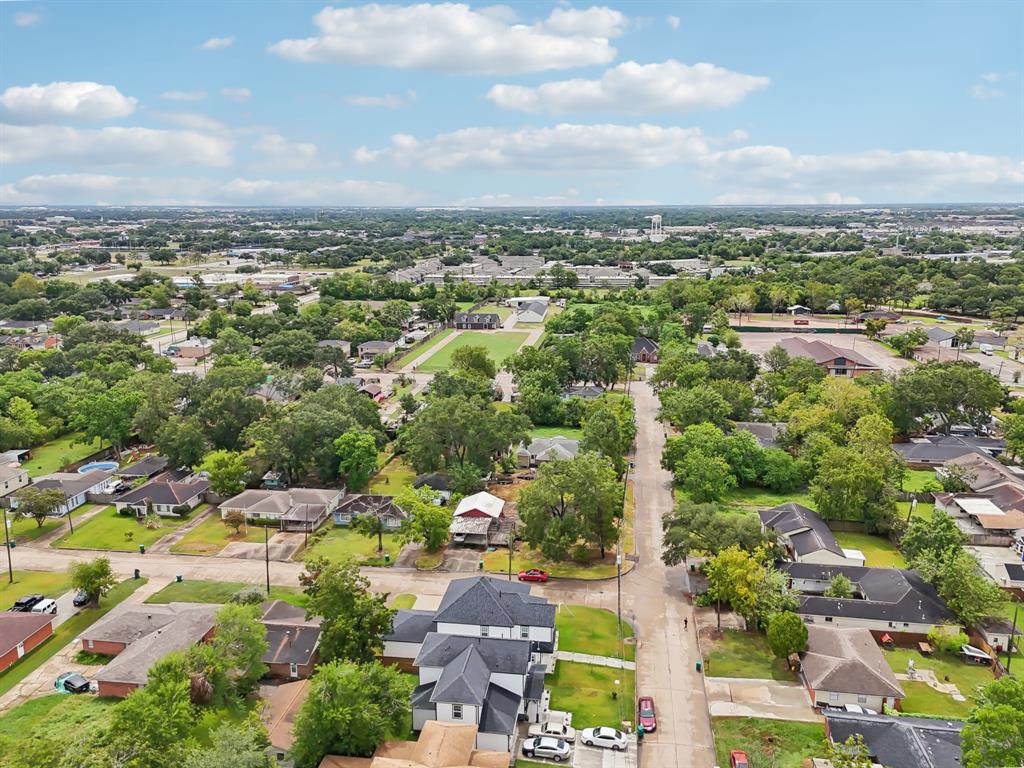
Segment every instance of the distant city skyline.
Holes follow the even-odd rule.
[[[221,205],[509,206],[1024,202],[1024,4],[1012,2],[913,3],[809,2],[666,3],[364,4],[210,2],[201,4],[85,2],[0,2],[0,205],[194,204]]]

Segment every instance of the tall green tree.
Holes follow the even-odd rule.
[[[772,652],[777,658],[785,659],[791,654],[801,652],[807,649],[808,630],[802,619],[794,612],[784,612],[771,615],[769,619],[766,633],[768,645]]]
[[[19,490],[15,494],[17,504],[10,516],[15,520],[30,518],[34,519],[38,527],[42,527],[48,517],[54,514],[66,501],[63,492],[56,488],[39,488],[32,485]]]
[[[91,607],[99,607],[101,597],[105,596],[118,582],[117,578],[113,572],[108,558],[100,557],[89,561],[83,561],[72,564],[70,568],[70,583],[73,589],[85,591]]]
[[[1024,680],[1007,675],[990,683],[981,691],[961,734],[964,766],[968,768],[991,768],[995,766],[1024,766]]]
[[[266,673],[267,668],[262,659],[268,648],[265,625],[260,621],[260,611],[258,606],[234,604],[226,604],[218,610],[215,621],[216,630],[209,644],[212,651],[221,661],[234,693],[241,699],[255,691],[261,677]]]
[[[766,570],[758,557],[733,544],[705,562],[704,571],[708,581],[708,597],[716,603],[719,629],[721,620],[721,603],[727,603],[751,626],[755,621],[759,590],[759,586],[766,578]]]
[[[200,463],[207,450],[206,437],[201,423],[194,417],[172,416],[158,432],[155,444],[160,453],[168,458],[169,465],[173,467],[194,466]]]
[[[408,516],[408,520],[398,532],[399,538],[403,543],[419,542],[430,552],[437,552],[448,539],[450,526],[452,521],[452,512],[449,506],[435,504],[432,495],[427,488],[417,489],[405,488],[396,495],[395,502]]]
[[[268,750],[270,745],[266,729],[256,716],[252,716],[240,725],[226,722],[219,725],[209,735],[210,746],[196,746],[187,753],[182,768],[274,768],[275,762]]]
[[[339,470],[344,477],[348,488],[353,491],[361,490],[366,486],[377,467],[377,446],[375,437],[369,432],[353,429],[345,432],[334,441],[334,446],[340,458]]]
[[[756,515],[724,514],[715,503],[695,503],[687,499],[680,499],[673,510],[664,516],[663,523],[664,533],[662,559],[668,565],[673,566],[683,562],[691,555],[714,555],[731,546],[737,546],[746,551],[752,551],[768,541]]]
[[[250,469],[243,454],[238,452],[223,450],[216,450],[206,454],[197,469],[208,474],[211,488],[215,493],[224,498],[228,498],[239,493],[245,488]]]
[[[483,346],[464,346],[455,350],[451,357],[451,367],[455,370],[477,375],[489,380],[494,378],[497,371],[495,363],[491,358],[487,348]]]

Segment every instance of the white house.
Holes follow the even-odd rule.
[[[193,476],[176,482],[161,476],[122,495],[114,500],[114,506],[120,512],[130,508],[138,516],[144,516],[150,508],[158,515],[170,517],[175,515],[174,509],[185,505],[194,510],[202,503],[204,494],[209,490],[210,484],[208,480]]]
[[[249,520],[270,520],[279,521],[283,529],[314,530],[338,507],[345,495],[345,489],[321,489],[292,488],[285,490],[248,489],[220,504],[222,519],[231,511],[240,511]]]
[[[29,476],[27,470],[17,464],[13,464],[9,466],[0,466],[0,497],[6,496],[28,485],[29,483]]]
[[[54,473],[38,478],[33,485],[37,488],[43,489],[54,488],[61,490],[65,498],[65,503],[55,510],[54,516],[62,516],[86,503],[89,494],[106,494],[118,483],[117,478],[113,476],[111,472],[100,470],[93,470],[85,473]],[[11,500],[11,507],[15,509],[18,505],[16,495]]]

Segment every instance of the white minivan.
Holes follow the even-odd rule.
[[[57,614],[58,605],[55,599],[44,599],[34,605],[31,609],[31,613],[38,613]]]

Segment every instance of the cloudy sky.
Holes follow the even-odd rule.
[[[0,204],[206,203],[211,204],[500,205],[911,202],[1024,202],[1024,2],[679,2],[456,4],[336,4],[297,2],[76,2],[71,3],[0,2]]]

